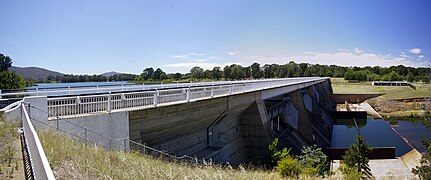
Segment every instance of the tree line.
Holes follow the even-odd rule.
[[[340,77],[347,80],[358,81],[377,81],[381,80],[386,81],[396,81],[405,80],[411,82],[419,82],[430,83],[431,68],[425,68],[421,67],[417,68],[411,67],[406,67],[402,65],[387,67],[374,66],[358,67],[348,67],[333,65],[324,65],[304,63],[296,63],[292,61],[284,65],[272,64],[266,64],[262,66],[258,63],[253,63],[252,65],[243,67],[243,66],[236,64],[226,66],[222,69],[219,67],[215,67],[211,70],[205,70],[202,68],[197,66],[192,68],[189,73],[182,74],[178,73],[167,74],[158,67],[156,71],[151,67],[144,69],[142,73],[134,78],[135,81],[152,81],[175,80],[198,80],[207,79],[218,80],[222,79],[227,80],[257,79],[266,78],[278,78],[301,77]]]
[[[226,66],[222,69],[221,67],[215,67],[211,69],[204,70],[203,68],[197,66],[190,69],[189,73],[166,73],[160,68],[155,69],[152,67],[145,68],[140,75],[132,74],[117,74],[112,76],[94,75],[74,75],[70,74],[61,76],[49,76],[40,82],[90,82],[113,81],[134,81],[138,82],[151,81],[168,81],[191,80],[237,80],[250,79],[273,78],[306,77],[338,77],[353,81],[398,81],[405,80],[411,82],[422,82],[429,83],[430,79],[430,68],[422,68],[406,67],[402,65],[387,67],[374,66],[358,67],[349,67],[333,65],[324,65],[304,63],[296,63],[292,61],[284,65],[274,64],[266,64],[262,66],[258,63],[254,63],[249,66],[243,66],[236,64]]]

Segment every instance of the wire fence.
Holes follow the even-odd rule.
[[[94,145],[108,149],[114,150],[131,151],[136,151],[144,155],[148,155],[154,157],[161,158],[165,160],[179,162],[183,162],[195,164],[201,164],[207,162],[203,159],[201,159],[187,155],[178,156],[175,154],[169,153],[165,151],[156,149],[141,143],[125,138],[114,139],[110,137],[101,134],[90,129],[84,127],[65,119],[56,119],[54,125],[43,122],[33,118],[31,118],[32,121],[37,123],[57,132],[60,132],[70,136],[77,140],[77,141],[86,145]],[[62,125],[60,125],[60,121],[74,126],[73,130],[62,128]],[[44,113],[49,113],[31,105],[27,105],[31,108],[40,111]]]

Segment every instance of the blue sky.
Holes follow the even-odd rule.
[[[140,73],[146,67],[160,67],[167,72],[188,72],[191,67],[199,66],[205,69],[235,63],[247,66],[255,62],[284,64],[290,61],[353,66],[379,65],[386,66],[402,64],[406,66],[426,66],[430,63],[431,49],[431,1],[360,0],[356,1],[335,0],[321,1],[284,1],[280,0],[268,1],[174,1],[86,1],[82,0],[50,1],[29,1],[1,0],[0,5],[0,52],[11,57],[16,67],[38,66],[65,73],[82,74],[97,74],[113,70],[130,73]]]

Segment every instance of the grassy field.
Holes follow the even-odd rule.
[[[38,133],[41,139],[45,152],[52,167],[55,175],[57,179],[283,179],[277,172],[258,169],[241,168],[235,169],[229,166],[224,167],[212,165],[200,165],[182,164],[164,161],[159,159],[147,156],[143,156],[137,153],[129,153],[114,151],[109,151],[102,148],[96,147],[85,146],[76,142],[72,139],[64,135],[50,131],[42,131]]]
[[[0,113],[0,179],[24,179],[23,166],[22,158],[21,149],[18,131],[18,126],[5,123],[2,115]]]
[[[431,84],[413,84],[416,88],[416,89],[406,86],[372,86],[370,82],[362,83],[349,83],[342,78],[331,78],[331,83],[333,88],[334,94],[367,94],[382,93],[384,97],[388,100],[394,100],[405,99],[418,98],[431,97]]]

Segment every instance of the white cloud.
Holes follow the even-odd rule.
[[[171,55],[171,58],[178,59],[184,58],[188,56],[186,55]]]
[[[401,52],[400,55],[400,57],[405,58],[410,58],[410,56],[403,52]]]
[[[231,51],[233,52],[228,52],[228,56],[229,55],[233,56],[239,53],[239,51]]]
[[[339,48],[341,49],[337,49],[338,51],[347,52],[351,52],[351,50],[349,49],[345,49]]]
[[[409,52],[415,54],[420,54],[421,53],[421,49],[417,48],[412,48],[414,49],[410,49]]]
[[[364,52],[365,51],[358,49],[360,48],[355,48],[354,50],[356,54],[360,54]]]

